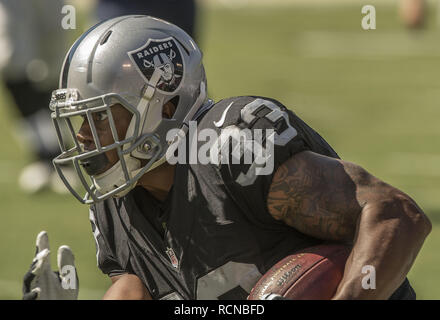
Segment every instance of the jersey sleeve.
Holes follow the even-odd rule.
[[[241,150],[251,149],[252,157],[247,158],[244,150],[238,157],[234,147],[229,147],[229,158],[226,164],[222,163],[220,167],[220,173],[230,194],[248,217],[261,227],[284,227],[283,223],[274,219],[269,213],[267,207],[267,198],[273,177],[280,165],[299,152],[309,150],[332,157],[337,157],[336,153],[321,136],[306,124],[292,112],[276,100],[260,97],[243,97],[236,102],[235,126],[239,128],[241,134],[235,133],[240,136],[241,142],[251,136],[251,143]],[[223,155],[225,149],[221,149]]]
[[[116,258],[117,256],[117,246],[113,235],[112,235],[114,228],[111,220],[107,219],[100,214],[101,213],[105,214],[98,205],[102,207],[102,204],[98,204],[90,207],[89,216],[96,247],[96,252],[97,266],[102,272],[110,277],[126,273],[126,266],[122,267],[120,260]]]

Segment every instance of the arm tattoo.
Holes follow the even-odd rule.
[[[280,220],[306,234],[320,239],[351,242],[355,234],[358,218],[366,202],[376,191],[370,187],[375,178],[357,165],[339,160],[322,156],[312,152],[303,152],[294,156],[279,167],[273,178],[267,201],[269,211],[275,219]]]

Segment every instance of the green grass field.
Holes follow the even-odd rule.
[[[361,5],[345,5],[324,7],[312,6],[298,6],[278,8],[243,8],[234,10],[206,8],[201,11],[199,39],[204,52],[210,94],[215,100],[234,95],[262,95],[276,98],[293,110],[326,138],[344,159],[358,163],[377,176],[410,194],[426,212],[433,222],[433,230],[408,275],[420,299],[440,299],[439,252],[437,247],[440,243],[440,95],[440,31],[433,12],[430,13],[426,30],[411,32],[402,27],[397,16],[397,9],[391,6],[377,6],[377,30],[365,31],[361,29]],[[96,267],[95,246],[88,219],[88,208],[79,204],[71,195],[61,196],[46,192],[33,196],[24,195],[19,189],[16,180],[21,168],[31,160],[30,155],[13,134],[16,113],[5,90],[0,88],[0,209],[2,216],[0,227],[0,299],[21,299],[21,280],[33,258],[35,237],[42,230],[48,230],[53,252],[52,261],[55,267],[55,252],[59,245],[68,244],[75,252],[80,282],[80,299],[100,299],[110,282]]]

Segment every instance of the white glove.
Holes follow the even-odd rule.
[[[75,300],[78,296],[79,282],[74,263],[74,256],[71,250],[68,246],[62,246],[58,248],[57,259],[58,271],[52,271],[50,263],[50,259],[49,240],[46,231],[43,231],[38,234],[36,241],[36,254],[29,271],[25,275],[23,281],[23,300]]]

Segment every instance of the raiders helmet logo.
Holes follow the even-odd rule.
[[[135,64],[139,71],[146,81],[153,85],[159,90],[164,92],[171,93],[177,90],[181,82],[184,70],[182,55],[178,46],[174,39],[171,37],[159,40],[151,39],[143,46],[133,51],[128,52],[129,57]]]

